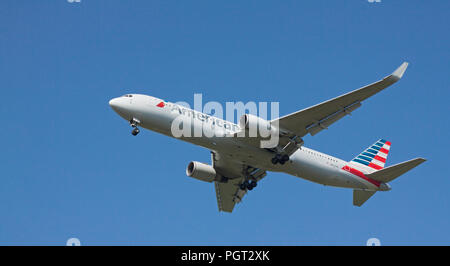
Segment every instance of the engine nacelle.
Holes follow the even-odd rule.
[[[210,165],[194,161],[193,161],[188,164],[186,171],[187,176],[195,178],[199,180],[207,182],[211,182],[215,180],[217,175],[215,169]]]
[[[250,114],[246,114],[242,116],[241,117],[239,123],[240,128],[249,132],[249,136],[252,137],[261,137],[266,138],[273,135],[274,134],[278,134],[278,129],[274,126],[268,121],[257,116],[255,116]]]

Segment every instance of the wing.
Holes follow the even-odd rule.
[[[245,195],[248,189],[241,189],[240,185],[246,180],[246,176],[251,179],[257,182],[263,178],[267,174],[264,170],[251,167],[242,163],[228,159],[215,151],[211,151],[212,164],[218,174],[224,177],[219,181],[215,181],[215,185],[216,195],[219,211],[232,212],[236,203],[239,203]]]
[[[409,63],[405,62],[390,75],[381,80],[356,90],[319,104],[271,121],[274,122],[279,122],[280,129],[284,129],[289,131],[296,136],[302,137],[308,134],[314,135],[332,124],[361,106],[361,102],[377,93],[398,81],[403,75]]]

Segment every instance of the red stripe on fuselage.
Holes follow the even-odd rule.
[[[342,170],[349,172],[371,183],[378,187],[380,186],[381,182],[375,180],[368,177],[364,175],[364,173],[358,170],[347,165],[343,167]]]

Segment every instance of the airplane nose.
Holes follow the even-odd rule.
[[[119,101],[120,102],[121,101],[117,98],[114,98],[110,100],[109,103],[109,104],[113,110],[117,111],[119,109],[120,105]]]
[[[124,116],[128,117],[131,110],[130,109],[129,102],[127,102],[127,100],[122,97],[116,97],[118,98],[114,98],[109,101],[109,104],[114,111],[121,116],[124,117]]]

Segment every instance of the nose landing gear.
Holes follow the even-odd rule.
[[[138,126],[140,123],[139,119],[133,118],[129,121],[132,128],[133,128],[131,132],[132,135],[134,136],[138,135],[140,131],[138,127]]]
[[[135,127],[134,128],[131,132],[132,135],[135,136],[138,134],[139,134],[140,131],[139,128]]]

